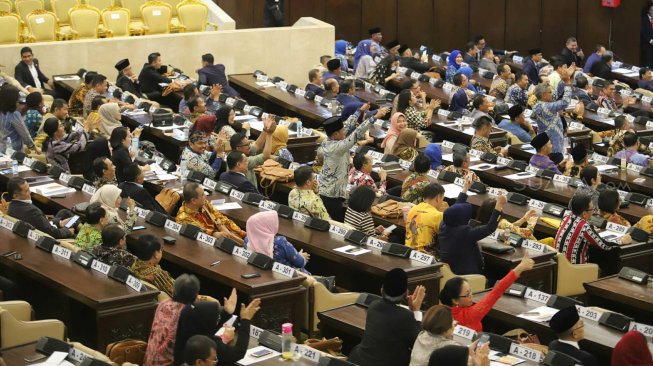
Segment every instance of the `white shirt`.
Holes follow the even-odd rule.
[[[31,65],[28,65],[28,68],[34,80],[36,89],[37,88],[42,88],[42,85],[39,79],[37,70],[33,62],[32,63]]]
[[[561,339],[558,339],[559,342],[563,343],[568,344],[576,348],[576,349],[580,349],[578,342],[565,340]]]

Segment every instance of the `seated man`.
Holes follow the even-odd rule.
[[[123,172],[124,181],[118,185],[122,191],[120,196],[124,198],[127,197],[131,198],[142,206],[143,209],[160,212],[166,214],[168,213],[165,210],[152,196],[143,186],[144,176],[140,167],[137,163],[131,163],[124,167]]]
[[[636,101],[634,97],[626,97],[622,98],[623,105],[619,106],[615,98],[616,91],[616,87],[614,83],[610,80],[606,80],[606,84],[601,91],[600,95],[597,100],[598,106],[605,108],[611,111],[622,112],[629,106],[635,103]]]
[[[436,239],[438,234],[444,211],[448,206],[444,199],[444,189],[439,183],[430,183],[421,191],[421,198],[422,202],[410,209],[407,215],[406,222],[406,238],[405,245],[416,250],[424,252],[433,244],[437,242]],[[466,192],[465,187],[462,191]]]
[[[122,59],[116,63],[114,67],[118,70],[118,76],[116,82],[116,86],[120,88],[123,92],[127,92],[132,94],[139,99],[145,97],[141,91],[141,87],[139,82],[130,64],[129,59]]]
[[[493,147],[489,139],[492,129],[492,118],[485,116],[481,116],[472,123],[472,127],[476,130],[471,140],[470,147],[473,149],[494,154],[507,155],[508,151],[508,148],[499,146]]]
[[[327,62],[328,71],[322,75],[322,79],[325,85],[325,89],[328,89],[326,83],[329,79],[335,79],[339,85],[342,81],[341,72],[342,72],[341,67],[340,60],[336,59],[332,59]]]
[[[464,178],[468,177],[474,182],[480,182],[480,178],[471,170],[469,169],[470,165],[470,155],[465,151],[455,150],[452,155],[453,164],[446,167],[444,170],[447,171],[453,172],[460,175]]]
[[[395,268],[386,274],[381,292],[383,298],[372,303],[367,311],[365,331],[361,343],[351,351],[348,360],[360,366],[392,366],[409,364],[412,348],[416,338],[421,329],[421,314],[420,309],[425,293],[424,286],[418,285],[412,295],[408,294],[407,276],[403,269]],[[406,299],[409,310],[398,305]]]
[[[638,87],[649,91],[653,91],[653,73],[652,73],[650,68],[646,67],[642,67],[639,71],[640,79],[638,82]]]
[[[272,135],[276,127],[275,116],[269,114],[268,118],[263,121],[264,127],[253,146],[250,141],[244,133],[237,133],[230,137],[230,142],[231,150],[243,153],[248,158],[246,177],[257,188],[257,177],[253,169],[263,164],[266,160],[271,158],[272,144]]]
[[[294,180],[296,187],[291,190],[288,197],[288,205],[292,208],[300,213],[325,220],[331,220],[322,200],[318,194],[318,188],[317,179],[310,166],[303,166],[295,170],[294,175]]]
[[[530,143],[535,135],[535,132],[532,125],[526,119],[524,115],[524,108],[520,105],[514,105],[508,110],[509,120],[503,119],[498,125],[498,127],[513,134],[522,143]]]
[[[481,50],[482,56],[478,67],[487,70],[497,75],[497,65],[494,58],[495,58],[493,50],[491,47],[485,47]]]
[[[111,160],[105,156],[95,158],[92,163],[94,173],[96,178],[93,184],[95,188],[99,188],[106,184],[110,184],[117,185],[116,172],[115,166]]]
[[[324,82],[325,88],[325,90],[324,97],[329,98],[334,98],[338,96],[339,94],[340,89],[340,85],[337,80],[332,78]]]
[[[629,227],[631,226],[630,222],[625,219],[617,212],[619,208],[621,203],[621,199],[617,190],[611,189],[605,189],[599,193],[598,203],[599,211],[600,216],[609,222],[615,223],[624,226]]]
[[[479,95],[481,94],[475,96],[472,103],[473,109],[470,114],[470,117],[475,119],[484,116],[492,118],[489,114],[493,108],[493,104],[483,95]]]
[[[183,203],[178,212],[176,218],[176,222],[182,224],[191,224],[197,226],[204,232],[217,238],[226,237],[236,241],[240,246],[244,243],[243,239],[246,235],[245,231],[241,230],[236,224],[217,210],[206,198],[202,186],[194,182],[189,182],[184,185],[183,192]]]
[[[541,133],[534,137],[530,144],[536,149],[536,153],[531,158],[529,162],[530,165],[540,169],[546,169],[554,171],[557,174],[562,174],[560,168],[561,166],[565,166],[568,160],[563,160],[559,165],[554,163],[549,156],[551,153],[553,146],[547,134],[545,133]]]
[[[19,177],[11,177],[7,184],[7,191],[8,197],[12,200],[9,204],[7,214],[15,218],[26,222],[30,224],[35,228],[51,236],[56,239],[73,238],[75,235],[75,230],[81,223],[78,222],[74,227],[68,228],[64,227],[73,215],[69,210],[60,210],[55,217],[52,224],[50,222],[41,210],[32,203],[28,182],[24,179]]]
[[[594,356],[588,352],[580,349],[579,342],[584,339],[584,321],[579,317],[578,312],[575,306],[570,306],[559,311],[552,317],[549,323],[551,329],[558,334],[559,339],[552,341],[549,345],[549,350],[559,352],[574,358],[585,366],[596,366],[598,363]]]
[[[515,83],[509,86],[506,92],[505,102],[510,104],[519,105],[526,109],[528,102],[528,96],[527,89],[529,84],[529,80],[526,74],[518,71],[515,75]]]
[[[457,90],[453,95],[451,101],[449,109],[452,112],[457,112],[466,113],[469,101],[466,89],[467,81],[468,83],[467,77],[463,74],[455,74],[452,81]]]
[[[402,183],[401,197],[404,201],[413,203],[414,204],[418,204],[422,202],[422,192],[430,182],[429,178],[427,174],[431,166],[431,162],[428,156],[423,153],[419,153],[414,161],[414,167],[415,171]]]
[[[96,258],[100,262],[110,265],[119,265],[130,268],[137,258],[126,249],[126,238],[125,233],[119,224],[109,224],[103,228],[101,234],[102,240],[101,245],[97,245],[92,248],[91,252]]]
[[[41,91],[45,94],[55,96],[54,86],[53,81],[43,74],[39,66],[38,59],[34,58],[32,50],[30,47],[23,47],[20,52],[21,56],[21,61],[16,65],[14,77],[19,82],[21,86],[25,88],[30,92],[37,91]]]
[[[568,160],[565,169],[564,174],[567,176],[576,177],[580,177],[581,171],[589,164],[587,151],[584,145],[578,142],[574,147],[571,152],[572,160]]]
[[[191,366],[202,366],[206,365],[207,360],[214,364],[218,364],[218,360],[217,347],[215,341],[205,335],[197,334],[188,339],[184,348],[183,357],[184,365]]]
[[[315,93],[315,95],[322,96],[325,91],[322,84],[322,73],[317,69],[311,69],[308,74],[309,82],[310,83],[306,84],[305,90]]]
[[[219,180],[226,182],[236,187],[236,189],[242,192],[250,192],[259,193],[256,186],[251,183],[247,178],[246,174],[248,171],[248,159],[242,152],[236,151],[231,151],[227,156],[227,166],[228,170],[220,175]]]
[[[632,132],[626,132],[623,139],[623,142],[625,146],[625,149],[617,152],[615,157],[621,159],[626,159],[627,163],[632,163],[644,167],[648,167],[651,160],[651,157],[638,152],[638,148],[640,145],[638,135]]]
[[[348,174],[348,183],[353,188],[366,185],[372,187],[379,197],[386,193],[386,186],[387,172],[381,168],[378,173],[380,180],[377,184],[373,178],[372,179],[371,173],[373,169],[373,161],[371,157],[363,154],[356,154],[353,159],[353,167]]]
[[[83,77],[83,81],[73,92],[70,97],[68,101],[69,107],[69,111],[71,115],[79,117],[83,115],[83,109],[85,97],[91,87],[92,80],[98,73],[94,71],[87,71]]]
[[[230,86],[225,71],[225,66],[222,64],[214,64],[214,58],[212,54],[208,53],[203,55],[202,56],[202,68],[198,70],[198,81],[199,85],[215,86],[216,84],[221,86],[223,92],[229,97],[238,97],[240,96],[238,92]]]
[[[513,74],[509,65],[503,63],[498,66],[497,71],[497,76],[493,82],[492,82],[489,94],[490,95],[500,99],[505,99],[507,95],[507,91],[510,85],[515,82],[515,74]]]
[[[355,85],[354,80],[350,79],[345,80],[339,88],[339,90],[342,92],[335,97],[337,101],[344,106],[351,103],[362,103],[355,95]]]
[[[83,104],[83,116],[87,117],[91,110],[91,106],[93,99],[97,96],[106,96],[108,89],[108,84],[106,76],[100,74],[96,74],[92,81],[89,89],[85,96]]]
[[[179,112],[178,108],[181,98],[177,93],[173,93],[163,96],[165,89],[159,84],[171,84],[173,83],[182,88],[191,81],[174,81],[166,76],[167,67],[163,66],[161,60],[161,53],[155,52],[148,55],[147,64],[145,64],[138,77],[139,82],[141,86],[141,92],[151,100],[155,101],[162,105],[165,105],[171,108],[176,112]]]
[[[179,112],[185,115],[189,115],[193,113],[190,109],[188,105],[191,99],[196,97],[201,98],[204,102],[204,109],[203,113],[207,111],[214,113],[220,106],[218,102],[222,89],[220,84],[212,85],[209,96],[205,97],[201,94],[199,90],[195,84],[189,84],[184,87],[183,91],[184,97],[179,103]]]

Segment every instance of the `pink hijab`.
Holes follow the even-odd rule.
[[[273,258],[273,240],[278,231],[279,223],[277,213],[273,211],[258,212],[249,218],[246,223],[246,229],[248,242],[247,246],[249,250],[266,255]]]
[[[400,112],[397,112],[392,115],[390,122],[390,127],[384,139],[381,144],[381,147],[384,148],[388,139],[393,136],[397,137],[401,134],[401,129],[399,128],[398,121],[399,117],[403,116],[405,118],[404,114]]]

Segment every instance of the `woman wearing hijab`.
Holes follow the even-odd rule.
[[[288,127],[285,125],[279,125],[274,131],[272,135],[272,149],[271,154],[291,162],[294,162],[294,158],[291,152],[287,148],[288,138],[289,140],[288,131]]]
[[[126,234],[129,234],[132,230],[132,228],[137,219],[137,214],[135,208],[136,205],[134,200],[130,198],[127,199],[128,208],[127,213],[127,219],[124,221],[120,218],[118,210],[122,202],[121,194],[122,190],[114,185],[104,185],[97,190],[90,199],[90,203],[99,202],[106,212],[109,224],[114,223],[119,224]]]
[[[507,201],[506,195],[498,196],[496,204],[489,221],[487,224],[474,227],[470,226],[468,222],[473,217],[473,209],[472,205],[466,202],[467,198],[466,194],[461,192],[456,203],[445,211],[443,215],[443,220],[440,226],[439,246],[442,261],[448,264],[453,272],[459,275],[472,274],[478,274],[482,273],[483,265],[483,259],[477,242],[491,234],[496,230],[503,207]],[[465,180],[471,181],[471,176]]]
[[[373,41],[369,39],[361,41],[357,46],[356,49],[354,56],[354,71],[358,70],[358,65],[361,58],[366,55],[371,55],[370,49],[373,42]]]
[[[341,63],[341,71],[345,72],[346,74],[348,71],[348,63],[347,52],[348,42],[344,40],[338,40],[335,44],[335,58],[339,59]]]
[[[612,353],[611,366],[653,366],[653,358],[647,344],[647,341],[643,334],[635,330],[631,330],[622,336],[618,343],[616,344]]]
[[[451,52],[448,58],[448,62],[446,72],[446,81],[449,83],[453,83],[453,77],[456,73],[461,67],[463,61],[463,57],[461,51],[455,50]]]
[[[398,112],[393,114],[390,121],[390,127],[387,132],[385,137],[381,144],[381,147],[384,148],[384,154],[388,155],[392,153],[395,143],[400,135],[401,131],[407,128],[407,121],[405,115],[402,113]]]
[[[248,250],[266,255],[272,258],[279,263],[293,267],[305,274],[310,274],[305,267],[311,255],[300,250],[299,253],[290,242],[284,236],[276,235],[278,231],[279,223],[278,217],[276,211],[266,211],[257,213],[249,218],[246,223],[246,231],[245,246]]]
[[[442,163],[442,149],[440,144],[431,143],[427,146],[424,152],[428,157],[431,163],[431,169],[437,171],[441,169]]]
[[[441,102],[435,98],[431,99],[430,103],[426,106],[426,110],[422,112],[416,108],[418,102],[417,97],[413,94],[411,90],[408,89],[401,91],[397,98],[397,111],[405,114],[408,127],[420,131],[425,129],[432,124],[432,117],[435,109],[439,107]]]
[[[417,131],[410,128],[405,128],[407,129],[402,130],[393,147],[392,155],[398,156],[401,159],[413,162],[418,154],[418,152],[415,147],[417,140]]]
[[[235,134],[243,132],[250,129],[250,126],[248,122],[242,123],[235,120],[235,112],[232,107],[228,106],[223,106],[216,111],[215,115],[217,119],[215,126],[215,132],[218,133],[225,132],[228,139]]]
[[[376,69],[377,65],[374,59],[378,49],[378,45],[374,42],[367,42],[357,48],[361,49],[360,55],[357,63],[355,69],[355,77],[365,79],[370,78],[372,73]]]
[[[100,123],[99,130],[102,135],[106,136],[110,136],[113,130],[118,127],[122,127],[121,119],[120,106],[116,103],[107,103],[100,106],[98,111],[99,115]]]
[[[397,70],[398,65],[399,67],[399,60],[397,56],[392,55],[388,55],[382,59],[373,71],[369,76],[370,82],[380,84],[386,86],[388,82],[398,77]]]
[[[43,129],[47,136],[42,145],[42,150],[46,155],[48,162],[52,164],[61,167],[65,172],[71,173],[68,162],[71,153],[83,151],[88,141],[88,135],[83,131],[76,131],[66,135],[64,125],[55,117],[47,119],[44,123]]]

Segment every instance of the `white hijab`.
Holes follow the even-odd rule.
[[[118,214],[118,210],[115,206],[117,201],[120,197],[122,190],[114,185],[108,184],[101,187],[95,192],[91,198],[90,203],[100,202],[102,207],[105,209],[109,217],[121,224],[123,223]]]

